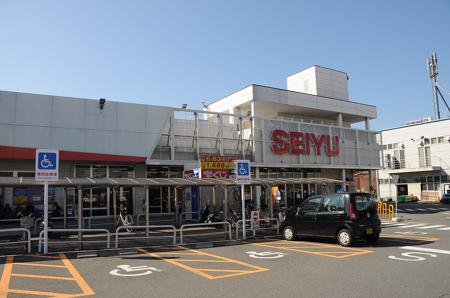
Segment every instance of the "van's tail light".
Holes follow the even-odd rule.
[[[350,219],[353,220],[351,221],[356,220],[356,215],[355,208],[351,202],[350,201],[349,207],[349,211]]]

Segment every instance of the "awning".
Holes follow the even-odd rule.
[[[145,187],[168,186],[180,187],[197,186],[237,186],[236,182],[230,178],[225,179],[211,178],[205,178],[201,179],[195,178],[112,178],[70,178],[66,177],[58,180],[49,182],[49,186],[58,187],[99,187],[103,186],[110,187],[118,186],[129,187]],[[342,181],[328,178],[253,178],[250,185],[269,185],[292,184],[311,184],[342,183]],[[0,177],[0,186],[11,186],[15,187],[24,186],[41,186],[45,183],[41,181],[37,181],[33,178],[21,177]]]

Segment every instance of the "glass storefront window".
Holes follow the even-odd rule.
[[[90,170],[90,165],[76,165],[75,170],[75,178],[80,178],[91,177]]]
[[[35,172],[18,172],[17,175],[19,177],[23,177],[34,178],[35,176]]]
[[[157,166],[147,167],[147,178],[169,178],[169,169],[170,168],[166,167]]]
[[[134,166],[127,166],[119,165],[109,166],[109,177],[112,178],[135,178],[135,175]]]
[[[93,167],[92,172],[93,172],[92,176],[94,176],[91,178],[105,178],[107,175],[107,167],[104,165],[93,165]]]

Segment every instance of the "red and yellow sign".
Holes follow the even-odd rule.
[[[229,178],[230,174],[230,171],[234,169],[234,161],[239,159],[239,156],[227,156],[208,155],[201,156],[201,162],[202,178]]]

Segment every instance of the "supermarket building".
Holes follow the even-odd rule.
[[[280,186],[283,198],[279,204],[291,206],[301,197],[351,188],[352,171],[380,170],[380,151],[375,132],[370,129],[370,120],[377,118],[376,106],[350,101],[348,94],[348,77],[346,73],[318,66],[314,66],[287,77],[287,90],[258,85],[251,85],[207,105],[201,110],[129,103],[106,100],[75,98],[4,91],[0,91],[0,177],[34,177],[34,160],[36,148],[60,149],[60,177],[75,178],[180,178],[200,170],[203,177],[230,178],[229,163],[236,159],[251,160],[253,178],[328,178],[342,181],[338,183],[317,182],[308,184]],[[83,189],[83,216],[111,215],[111,187],[94,187]],[[0,186],[1,204],[10,206],[32,204],[39,210],[42,205],[42,188]],[[175,210],[174,187],[152,187],[150,191],[150,213],[171,214]],[[210,202],[209,189],[185,188],[182,209],[193,211]],[[120,193],[127,201],[133,214],[143,214],[144,189],[137,187],[121,187]],[[77,197],[75,188],[66,193],[69,215],[76,213]],[[263,189],[257,186],[248,191],[250,198],[260,207]],[[62,200],[63,190],[55,187],[50,195],[57,201]],[[352,125],[363,122],[365,129],[355,129]],[[218,202],[223,190],[217,190]]]

